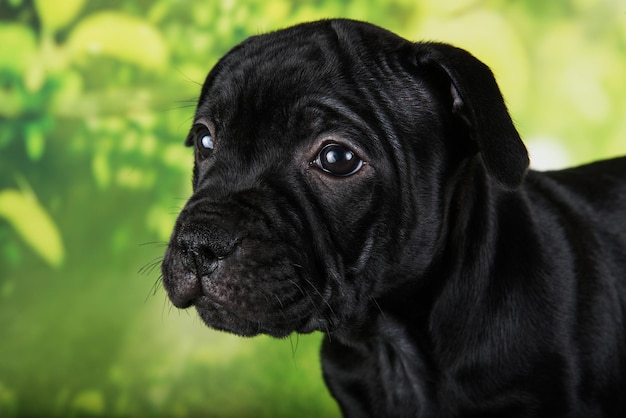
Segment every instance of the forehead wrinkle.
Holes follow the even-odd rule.
[[[213,119],[218,131],[228,131],[227,136],[235,136],[237,142],[249,142],[249,148],[259,147],[259,141],[294,140],[286,131],[296,135],[302,132],[302,127],[294,126],[292,121],[299,118],[296,108],[311,107],[321,110],[320,119],[332,117],[330,121],[310,122],[324,128],[324,123],[333,123],[332,131],[372,136],[383,141],[359,141],[365,149],[375,147],[378,154],[401,154],[393,125],[394,103],[361,87],[367,80],[388,85],[387,75],[397,63],[371,59],[373,54],[379,58],[386,55],[380,51],[372,51],[358,39],[349,41],[332,30],[321,33],[313,33],[308,37],[300,36],[295,40],[290,36],[286,37],[262,36],[250,39],[237,48],[220,63],[218,73],[212,79],[212,85],[205,90],[205,102],[198,107],[198,114]],[[356,57],[342,58],[341,50],[346,48],[363,50]],[[377,109],[382,99],[384,109]],[[342,129],[343,122],[347,128]]]

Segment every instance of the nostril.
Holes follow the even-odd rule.
[[[183,248],[172,242],[166,252],[162,265],[163,285],[171,301],[177,308],[184,309],[194,304],[197,299],[203,296],[202,279],[196,267],[197,262],[194,256],[189,252],[187,248]]]
[[[237,244],[237,241],[233,240],[234,241],[222,242],[212,242],[205,246],[205,249],[210,252],[218,259],[223,259],[228,257],[233,251]]]
[[[201,239],[203,248],[210,252],[219,259],[223,259],[227,257],[232,253],[238,242],[232,235],[222,228],[214,226],[210,226],[202,231]]]
[[[212,224],[196,223],[186,223],[181,226],[177,236],[179,246],[196,257],[202,257],[223,259],[230,255],[238,244],[238,240],[231,235],[227,230]]]
[[[206,246],[200,246],[196,248],[188,248],[184,246],[181,246],[180,254],[182,266],[188,271],[194,272],[199,276],[203,276],[211,274],[217,268],[218,256]]]
[[[227,258],[234,250],[238,244],[238,240],[223,228],[210,224],[195,222],[188,222],[178,226],[175,236],[174,245],[178,250],[178,254],[180,262],[185,270],[189,272],[193,272],[201,277],[209,275],[215,271],[218,266],[218,261]]]
[[[169,298],[176,307],[182,309],[188,308],[189,306],[193,305],[194,301],[203,295],[203,292],[200,279],[194,273],[188,273],[183,275],[176,280],[168,291]]]
[[[164,286],[172,303],[177,307],[182,309],[190,307],[206,294],[206,279],[215,273],[221,262],[232,254],[238,246],[240,241],[235,236],[225,229],[210,222],[205,217],[195,216],[193,222],[188,219],[182,222],[179,218],[165,256],[162,268]]]
[[[179,308],[186,308],[194,304],[204,293],[202,282],[204,278],[213,274],[219,265],[220,261],[228,257],[238,246],[239,242],[233,235],[223,228],[207,223],[207,219],[197,219],[196,222],[181,222],[176,227],[163,263],[163,283],[173,304]]]

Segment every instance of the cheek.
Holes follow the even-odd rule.
[[[192,182],[192,186],[193,190],[196,190],[198,182],[199,174],[199,170],[197,162],[196,164],[195,162],[193,167]]]
[[[359,187],[352,187],[339,193],[334,193],[331,200],[327,204],[329,227],[334,241],[341,252],[345,262],[350,264],[359,257],[368,240],[371,239],[372,231],[378,229],[385,212],[384,204],[385,200],[383,188],[370,184],[360,184]]]

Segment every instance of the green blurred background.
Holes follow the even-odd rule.
[[[0,416],[76,417],[80,416],[197,417],[338,417],[338,410],[322,383],[318,355],[321,334],[274,340],[267,338],[242,339],[206,329],[192,312],[172,309],[159,282],[159,263],[176,215],[190,192],[191,151],[182,146],[194,110],[195,100],[207,71],[223,53],[246,36],[308,20],[339,16],[371,21],[411,39],[445,40],[467,48],[493,68],[518,127],[529,146],[535,168],[558,167],[626,153],[626,3],[620,0],[486,0],[372,0],[366,1],[324,0],[160,0],[154,1],[0,0]]]

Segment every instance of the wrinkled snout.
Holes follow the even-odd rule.
[[[204,295],[202,283],[203,278],[207,278],[213,274],[217,268],[220,261],[228,257],[238,245],[238,241],[226,230],[213,224],[202,221],[187,220],[179,224],[175,229],[168,247],[163,265],[163,283],[170,299],[177,308],[186,308],[192,305],[196,300]]]

